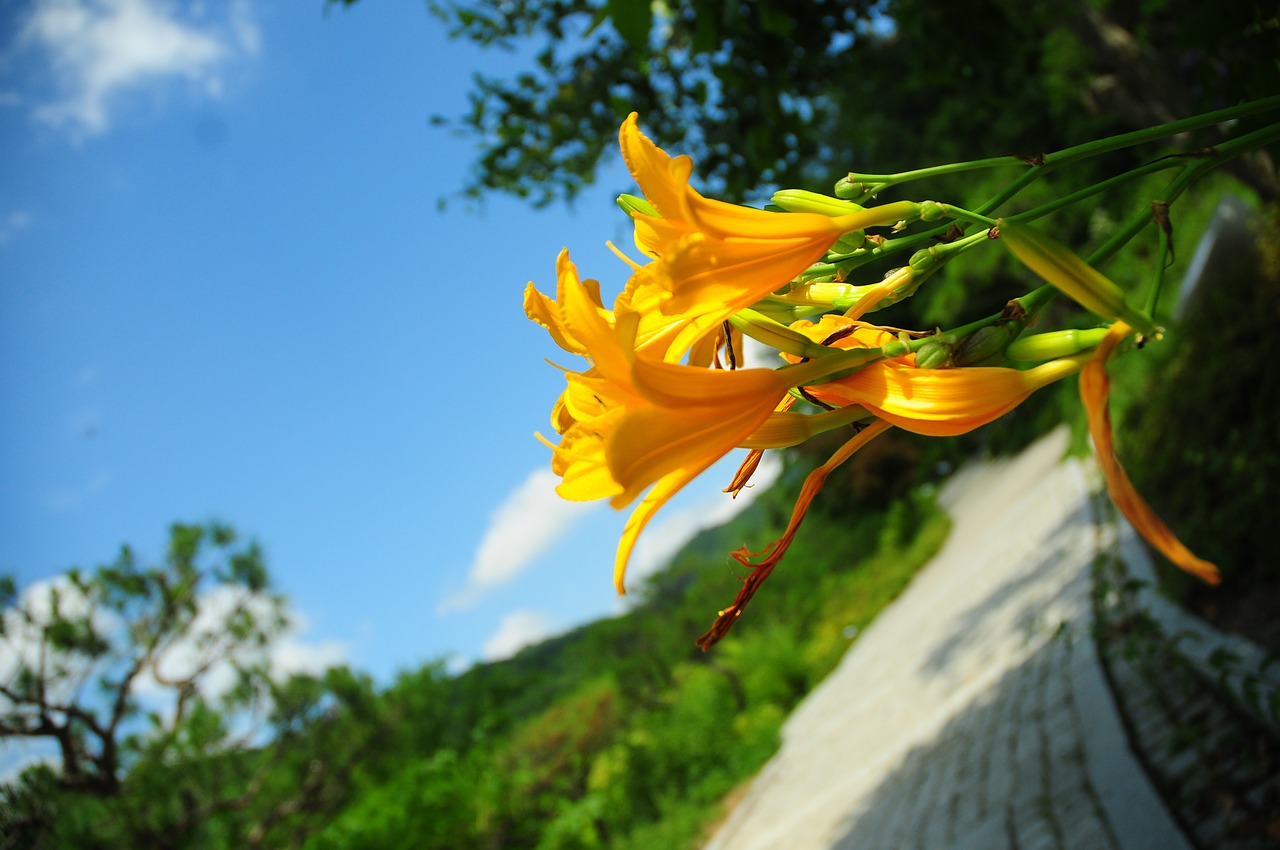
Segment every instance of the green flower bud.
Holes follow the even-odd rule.
[[[896,358],[904,356],[910,352],[910,346],[906,343],[896,339],[886,342],[881,348],[882,353],[889,358]]]
[[[775,192],[772,198],[773,203],[789,212],[802,212],[826,215],[833,217],[861,211],[865,208],[855,203],[800,189],[786,189]]]
[[[941,204],[934,201],[923,201],[920,207],[920,217],[921,221],[928,222],[939,220],[946,216],[946,208]]]
[[[939,259],[937,251],[931,247],[914,252],[910,257],[908,263],[913,272],[918,273],[927,271],[938,263]]]
[[[638,214],[653,217],[660,217],[660,213],[648,201],[643,198],[627,194],[622,194],[617,199],[617,203],[621,208],[629,217]]]
[[[915,364],[917,368],[932,369],[945,367],[951,364],[953,352],[951,346],[937,338],[926,341],[916,352]]]
[[[1010,358],[1021,361],[1045,361],[1070,356],[1095,347],[1107,335],[1107,329],[1103,328],[1081,330],[1064,330],[1027,336],[1016,340],[1007,347],[1006,353]]]
[[[850,198],[861,197],[866,193],[867,187],[858,175],[850,173],[835,184],[834,193],[837,198],[845,199]]]
[[[955,366],[982,364],[1001,355],[1011,338],[1010,329],[1005,325],[989,325],[979,329],[968,336],[957,346],[952,359]]]

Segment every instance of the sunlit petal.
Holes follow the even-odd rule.
[[[780,561],[793,541],[813,500],[823,488],[826,479],[832,472],[873,439],[891,427],[887,421],[879,420],[869,425],[848,441],[825,463],[807,476],[787,528],[779,539],[759,553],[752,553],[744,548],[733,553],[733,557],[751,570],[733,603],[719,613],[711,628],[696,642],[705,651],[726,635],[760,587]]]
[[[1216,565],[1197,556],[1188,549],[1156,514],[1135,488],[1121,464],[1115,451],[1108,405],[1110,381],[1106,368],[1108,358],[1117,345],[1134,331],[1123,322],[1116,322],[1081,373],[1080,392],[1086,411],[1097,458],[1112,500],[1141,536],[1170,561],[1181,569],[1211,584],[1219,583],[1220,575]]]

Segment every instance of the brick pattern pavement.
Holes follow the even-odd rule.
[[[1150,567],[1140,549],[1121,556],[1119,543],[1102,552],[1094,592],[1099,652],[1134,753],[1153,780],[1169,808],[1194,847],[1218,850],[1265,850],[1280,847],[1280,729],[1272,709],[1280,692],[1280,681],[1265,674],[1243,679],[1250,684],[1239,690],[1231,686],[1233,676],[1239,683],[1243,659],[1233,653],[1213,655],[1214,663],[1201,664],[1187,649],[1202,640],[1198,631],[1169,632],[1195,623],[1190,618],[1157,620],[1151,613],[1149,595],[1141,592],[1151,583]]]
[[[1180,630],[1183,614],[1164,612],[1165,630],[1149,629],[1136,641],[1134,582],[1121,568],[1115,525],[1090,494],[1089,467],[1076,461],[1059,463],[1066,436],[1059,432],[1011,462],[964,470],[950,481],[942,499],[956,521],[947,545],[900,598],[863,633],[834,673],[797,709],[784,730],[783,746],[709,844],[707,850],[1204,850],[1257,850],[1280,845],[1270,819],[1279,784],[1275,730],[1240,708],[1240,700],[1216,687],[1203,659],[1180,655],[1167,634]]]

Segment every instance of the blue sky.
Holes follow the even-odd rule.
[[[543,358],[567,361],[519,307],[526,281],[552,292],[555,254],[566,246],[583,272],[616,293],[628,271],[603,244],[631,245],[628,226],[612,197],[634,187],[616,160],[574,207],[539,210],[502,196],[472,206],[455,198],[475,154],[474,141],[429,124],[431,114],[461,115],[472,72],[517,70],[521,59],[450,42],[422,1],[366,2],[325,14],[322,1],[0,0],[0,569],[31,591],[69,567],[104,564],[126,540],[145,556],[159,558],[170,522],[220,519],[262,542],[277,588],[289,596],[299,626],[281,648],[298,668],[345,660],[387,682],[396,671],[442,658],[456,665],[507,654],[523,643],[620,610],[609,574],[622,516],[601,505],[570,505],[553,496],[547,449],[536,441],[564,380]],[[701,526],[724,520],[734,506],[717,491],[728,480],[730,462],[691,488],[654,521],[634,564],[641,574]]]

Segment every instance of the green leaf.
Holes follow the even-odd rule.
[[[652,5],[648,0],[608,0],[606,7],[614,28],[626,43],[635,51],[643,51],[647,48],[653,17]]]

